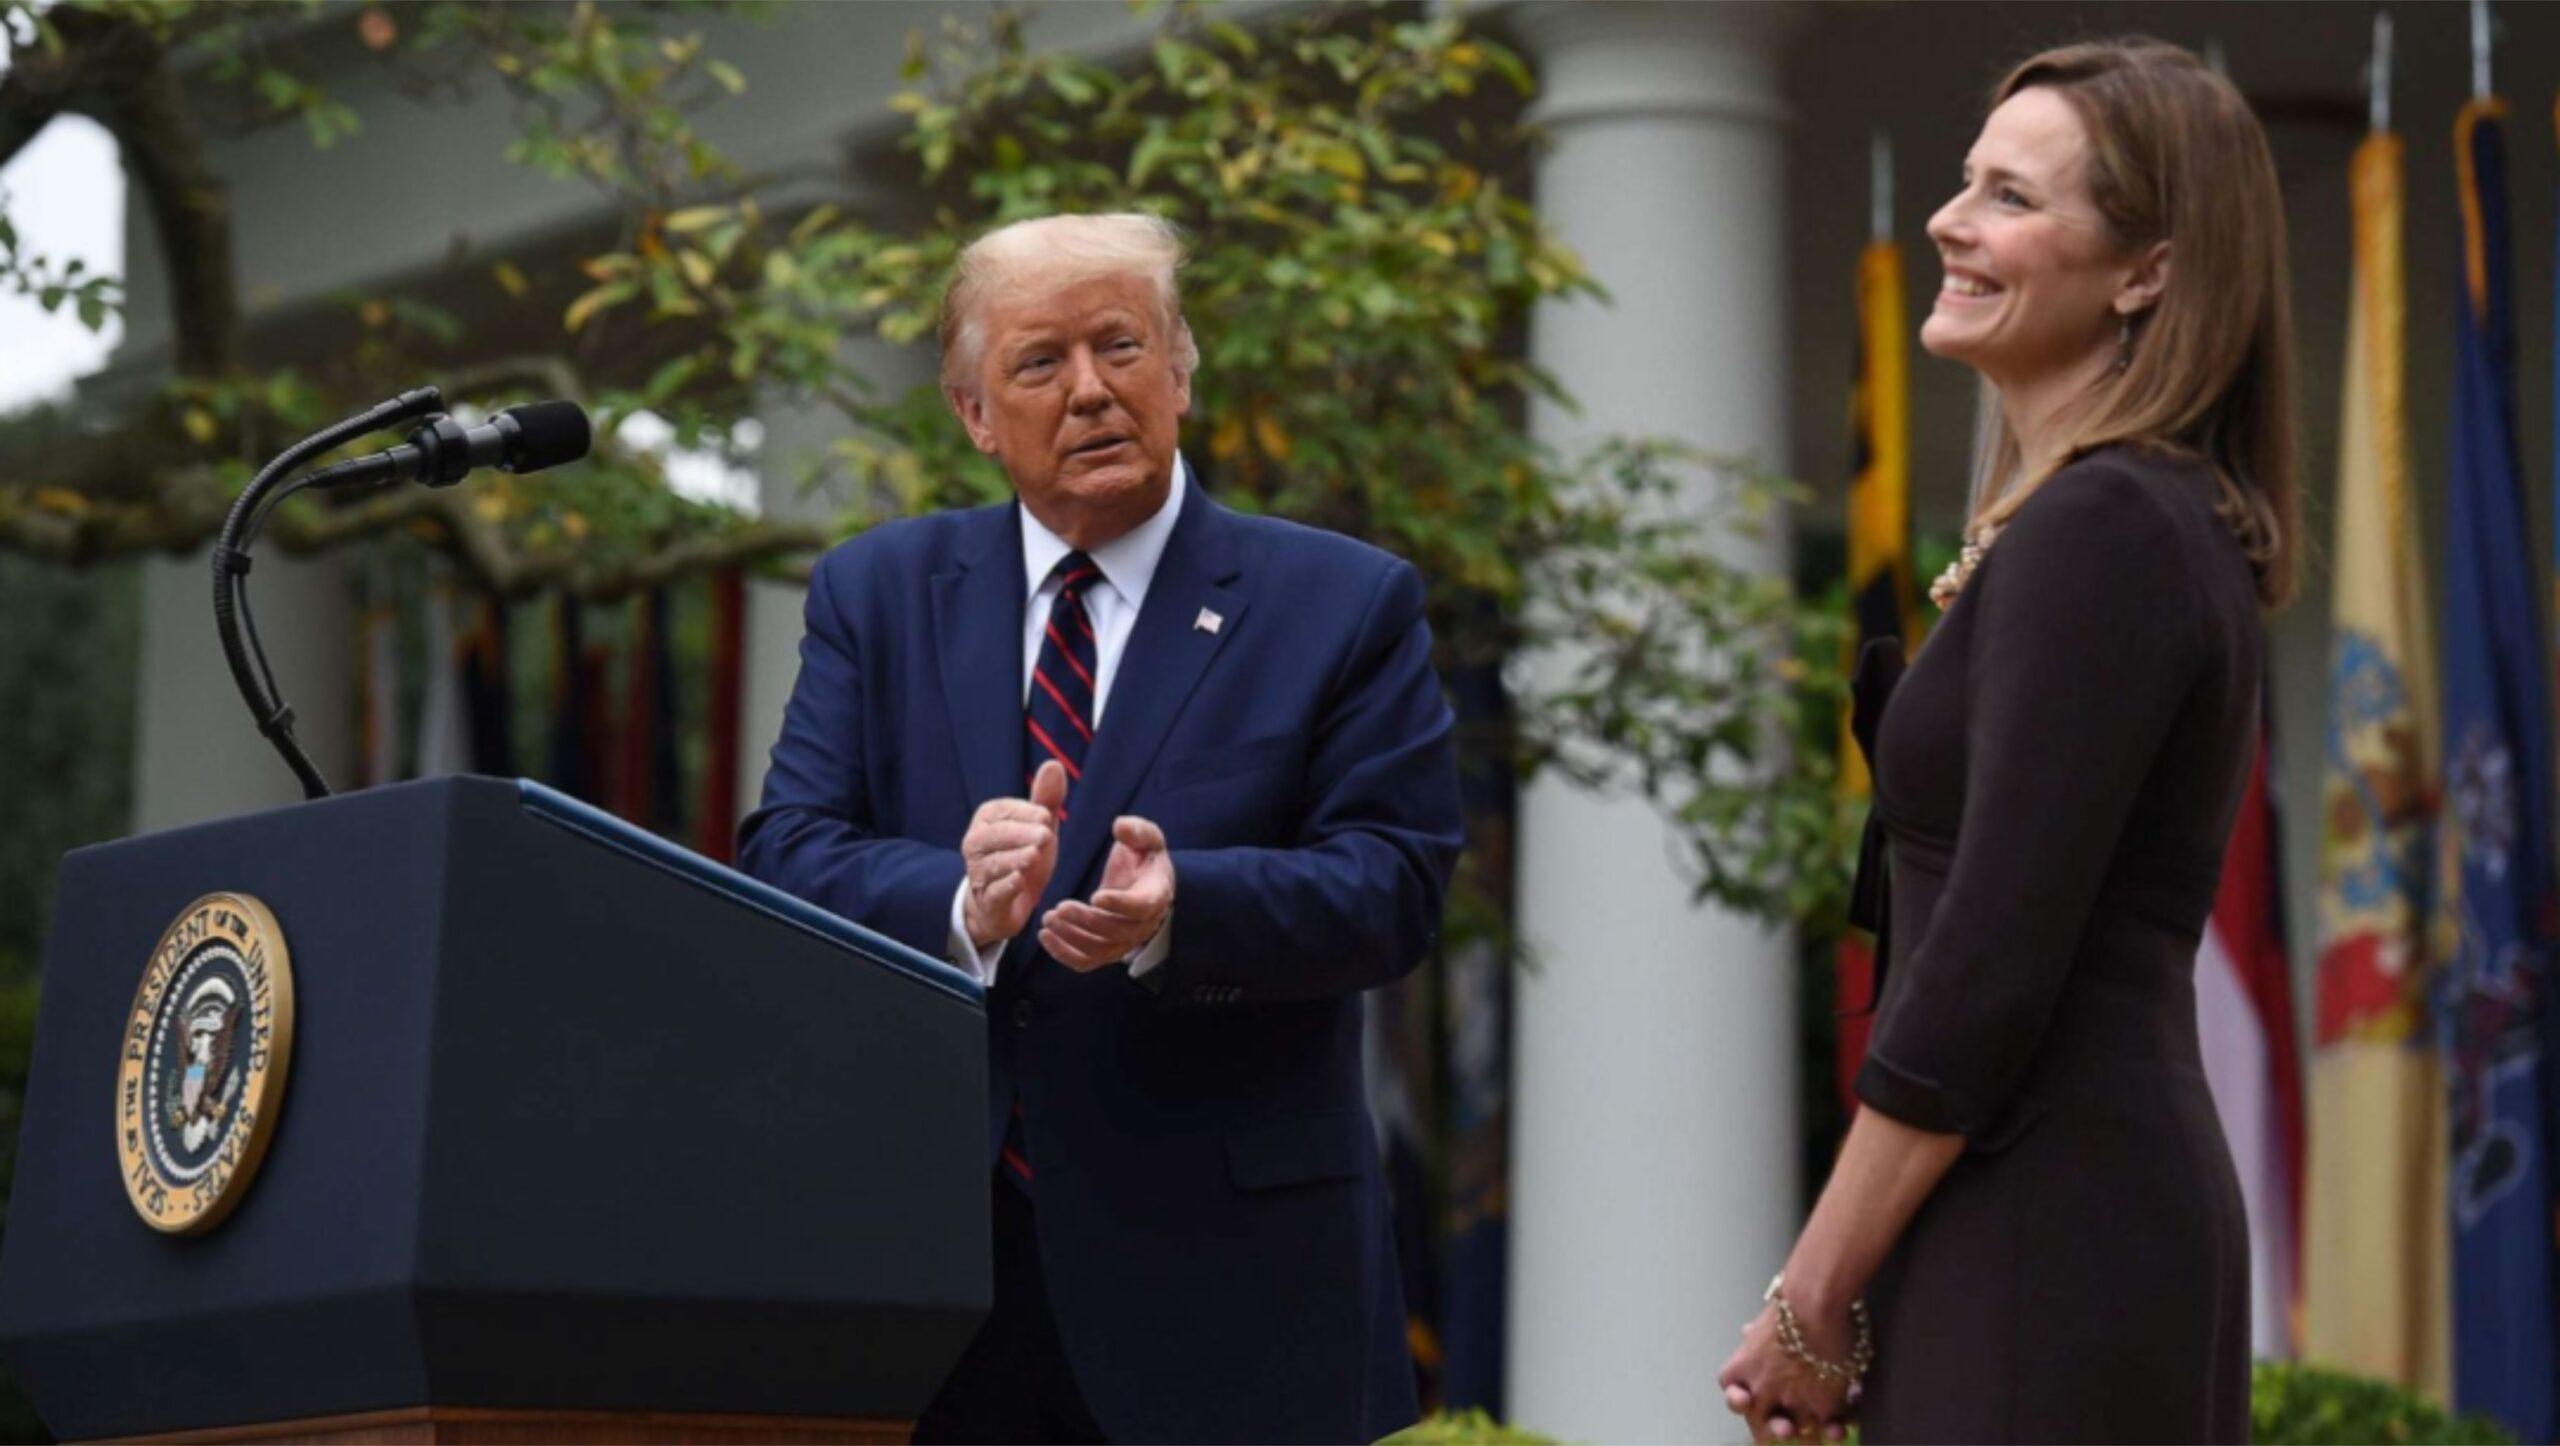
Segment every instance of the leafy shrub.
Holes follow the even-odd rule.
[[[2513,1446],[2515,1436],[2482,1414],[2455,1416],[2422,1394],[2393,1383],[2311,1366],[2262,1361],[2253,1368],[2250,1439],[2259,1446],[2348,1446],[2352,1443],[2388,1443],[2392,1446]],[[1386,1439],[1380,1446],[1554,1446],[1553,1439],[1507,1426],[1479,1409],[1456,1414],[1438,1413]]]
[[[2253,1373],[2251,1439],[2262,1446],[2314,1446],[2318,1443],[2427,1443],[2431,1446],[2497,1446],[2517,1439],[2494,1421],[2482,1415],[2455,1416],[2420,1393],[2392,1383],[2321,1368],[2288,1363],[2260,1362]]]
[[[1479,1408],[1459,1413],[1439,1412],[1385,1439],[1380,1446],[1557,1446],[1552,1438],[1505,1425]]]

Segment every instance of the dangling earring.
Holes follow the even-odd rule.
[[[2110,369],[2111,374],[2121,374],[2129,368],[2132,359],[2133,327],[2131,314],[2121,314],[2117,353]]]

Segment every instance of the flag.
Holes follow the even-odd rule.
[[[607,812],[628,816],[621,797],[622,776],[616,765],[619,756],[611,685],[612,661],[607,645],[601,641],[588,641],[580,655],[579,710],[576,722],[585,780],[591,791],[582,797]]]
[[[641,827],[672,837],[678,832],[681,807],[674,686],[666,588],[653,587],[633,598],[634,625],[626,681],[626,695],[617,766],[620,776],[618,799],[624,817]]]
[[[2544,1075],[2547,1138],[2560,1149],[2560,1070],[2546,1068]],[[2560,1060],[2560,1000],[2555,1000],[2544,1009],[2544,1047],[2547,1060]],[[2553,476],[2554,488],[2560,488],[2560,435],[2554,436]],[[2556,93],[2553,105],[2554,139],[2560,139],[2560,93]],[[2554,1239],[2560,1239],[2560,1197],[2552,1201]],[[2554,281],[2560,281],[2560,230],[2555,230]],[[2560,408],[2560,368],[2555,368],[2553,399],[2556,408]],[[2560,291],[2555,291],[2555,319],[2560,319]]]
[[[2241,1185],[2251,1242],[2252,1351],[2261,1358],[2288,1358],[2294,1354],[2293,1315],[2297,1304],[2303,1127],[2300,1063],[2280,901],[2276,819],[2269,787],[2269,752],[2263,733],[2225,858],[2217,901],[2200,943],[2195,984],[2201,1047],[2208,1080]]]
[[[738,776],[743,678],[744,612],[743,576],[733,568],[712,577],[712,619],[706,732],[708,740],[695,825],[696,852],[723,864],[733,860],[739,812]]]
[[[1443,1074],[1439,1110],[1446,1142],[1441,1165],[1443,1254],[1436,1277],[1439,1404],[1446,1410],[1502,1412],[1506,1377],[1511,1059],[1515,957],[1490,927],[1459,928],[1455,918],[1446,936],[1457,939],[1440,958]],[[1470,835],[1464,867],[1479,900],[1507,900],[1517,895],[1513,822],[1517,814],[1516,776],[1496,758],[1480,758],[1461,768],[1460,787]],[[1447,679],[1462,731],[1497,738],[1507,731],[1509,705],[1498,666],[1455,667]]]
[[[506,611],[494,595],[484,593],[477,601],[476,621],[463,646],[463,678],[467,711],[469,771],[497,778],[513,778],[518,771],[513,740],[514,709]]]
[[[546,781],[565,794],[592,803],[600,796],[599,761],[589,747],[588,735],[593,709],[588,697],[595,682],[584,637],[583,603],[565,592],[554,600],[551,701],[547,744]]]
[[[1440,1341],[1437,1219],[1431,1175],[1433,1152],[1429,1132],[1436,1024],[1432,1007],[1437,991],[1435,962],[1365,996],[1363,1044],[1365,1092],[1380,1138],[1381,1160],[1405,1313],[1405,1331],[1415,1366],[1417,1397],[1427,1414],[1441,1402],[1440,1377],[1445,1357]]]
[[[2441,1078],[2427,1026],[2437,745],[2435,660],[2419,558],[2406,433],[2403,143],[2379,131],[2362,142],[2352,161],[2353,261],[2336,509],[2329,692],[2322,794],[2314,1044],[2310,1083],[2302,1347],[2305,1356],[2412,1386],[2443,1400],[2450,1395]]]
[[[2527,1440],[2551,1440],[2555,1426],[2554,1241],[2543,1045],[2560,900],[2551,851],[2551,730],[2536,581],[2529,556],[2516,413],[2501,102],[2484,97],[2463,107],[2456,132],[2462,232],[2444,642],[2446,827],[2439,933],[2446,965],[2438,982],[2438,1023],[2449,1101],[2455,1404],[2490,1414]]]
[[[1909,487],[1909,406],[1906,340],[1908,329],[1900,248],[1893,241],[1871,241],[1860,257],[1857,279],[1858,343],[1851,407],[1853,477],[1848,492],[1848,570],[1855,635],[1848,650],[1850,659],[1871,639],[1900,638],[1907,648],[1916,646],[1920,633],[1910,554]],[[1863,756],[1850,737],[1844,710],[1841,738],[1841,774],[1843,791],[1863,798],[1871,783]]]
[[[1448,1152],[1446,1171],[1446,1247],[1439,1282],[1440,1403],[1447,1410],[1501,1412],[1506,1392],[1508,1295],[1510,1032],[1515,964],[1511,953],[1484,939],[1450,953],[1445,960]],[[1475,827],[1476,838],[1509,838],[1507,822],[1484,818]]]
[[[1909,545],[1909,413],[1906,340],[1908,333],[1901,254],[1895,242],[1879,238],[1868,243],[1859,260],[1856,289],[1859,322],[1851,410],[1853,476],[1848,493],[1848,569],[1854,635],[1848,644],[1850,660],[1873,638],[1897,638],[1912,647],[1920,634]],[[1852,1082],[1866,1052],[1873,1017],[1863,1007],[1873,994],[1874,964],[1871,942],[1853,930],[1842,935],[1835,957],[1835,997],[1839,1002],[1835,1084],[1845,1109],[1856,1108]],[[1872,789],[1866,761],[1850,732],[1844,706],[1839,747],[1841,792],[1849,799],[1864,799]]]
[[[366,602],[360,625],[363,665],[360,684],[361,787],[379,786],[401,779],[398,705],[400,688],[398,615],[388,567],[377,559],[365,577]]]
[[[428,777],[467,771],[470,766],[468,727],[463,698],[467,662],[453,625],[455,602],[451,580],[439,570],[428,585],[424,656],[427,673],[417,727],[417,775]]]

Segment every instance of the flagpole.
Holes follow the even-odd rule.
[[[2391,90],[2393,51],[2393,23],[2388,11],[2377,10],[2374,16],[2372,54],[2368,68],[2370,129],[2378,134],[2391,131]]]
[[[1870,227],[1871,240],[1880,242],[1893,240],[1893,149],[1890,134],[1880,128],[1871,135],[1871,204]]]
[[[2492,27],[2488,0],[2472,0],[2470,9],[2473,91],[2474,99],[2488,99],[2492,94]]]

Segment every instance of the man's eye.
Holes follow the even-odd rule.
[[[1995,194],[1997,199],[2001,204],[2018,207],[2023,207],[2028,204],[2023,194],[2011,187],[2000,187]]]

